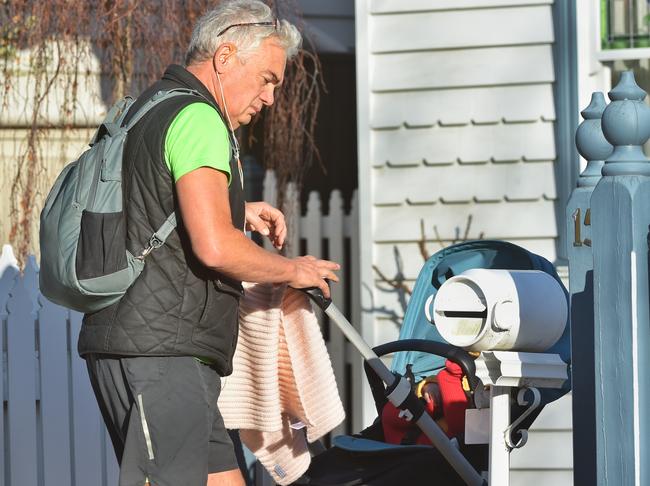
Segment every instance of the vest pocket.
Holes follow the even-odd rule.
[[[242,284],[239,282],[228,283],[220,279],[216,279],[218,280],[213,281],[215,287],[218,292],[223,292],[232,295],[238,299],[244,295],[244,290]]]
[[[209,281],[206,304],[199,323],[194,327],[191,340],[193,344],[207,350],[206,357],[213,357],[226,358],[230,363],[233,352],[233,341],[236,342],[238,329],[238,309],[240,293],[234,289],[221,289],[215,281],[214,285]],[[226,370],[219,370],[225,373]]]
[[[211,282],[206,280],[205,285],[205,293],[206,291],[205,303],[203,307],[199,321],[199,323],[203,323],[206,318],[210,313],[210,309],[212,304],[212,293],[210,287]]]

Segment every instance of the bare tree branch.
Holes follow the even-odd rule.
[[[421,254],[425,262],[426,261],[430,258],[430,256],[426,247],[426,236],[424,228],[424,220],[420,218],[420,227],[421,237],[419,241],[418,242],[418,246]],[[434,228],[435,230],[435,225]]]
[[[398,278],[392,279],[388,277],[375,265],[372,266],[374,272],[375,271],[382,281],[389,285],[397,290],[401,290],[405,292],[409,295],[412,295],[412,290],[404,282],[404,278]]]

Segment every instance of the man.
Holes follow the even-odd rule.
[[[127,118],[159,91],[187,87],[201,94],[176,96],[155,107],[129,132],[124,154],[122,174],[125,206],[127,247],[133,254],[140,254],[150,235],[175,210],[178,216],[178,227],[161,247],[148,254],[144,271],[118,303],[85,317],[79,341],[79,353],[87,360],[91,381],[120,463],[120,486],[191,486],[244,484],[217,405],[221,376],[230,374],[237,337],[238,300],[242,292],[241,282],[284,283],[297,288],[318,287],[329,294],[325,279],[336,280],[337,264],[308,256],[290,259],[265,251],[245,237],[244,226],[268,236],[278,249],[285,243],[286,227],[282,212],[264,203],[245,203],[234,129],[247,123],[274,100],[274,91],[282,84],[286,59],[295,53],[302,39],[295,27],[285,21],[276,21],[267,5],[255,0],[228,1],[203,16],[196,24],[186,58],[186,67],[170,66],[161,79],[139,97]]]

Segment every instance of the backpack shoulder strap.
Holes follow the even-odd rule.
[[[164,91],[162,90],[157,92],[141,106],[131,119],[123,127],[122,124],[128,112],[128,109],[122,111],[118,119],[107,127],[109,133],[111,133],[111,129],[121,129],[128,132],[135,125],[153,108],[163,102],[176,96],[187,95],[195,96],[204,100],[209,103],[197,90],[186,88],[175,88]],[[147,246],[137,258],[144,259],[152,251],[162,246],[166,240],[176,227],[177,224],[175,212],[172,212],[157,230],[153,233],[148,242]]]
[[[192,95],[200,98],[205,99],[197,90],[186,88],[175,88],[169,90],[156,92],[154,95],[141,106],[135,114],[127,123],[124,128],[128,131],[152,109],[161,103],[173,97],[181,95]],[[127,113],[128,112],[124,112],[117,123],[120,127]]]
[[[135,114],[128,122],[124,128],[128,131],[152,109],[159,104],[173,97],[181,95],[192,95],[204,99],[206,99],[196,90],[185,88],[176,88],[166,91],[159,91],[152,96]],[[152,251],[162,246],[177,225],[175,212],[172,212],[149,240],[148,245],[137,258],[143,259]],[[127,113],[123,113],[118,123],[119,127]]]
[[[141,106],[132,118],[128,122],[125,126],[121,126],[135,101],[132,97],[128,96],[113,105],[91,139],[90,146],[94,145],[103,137],[107,134],[113,136],[121,130],[128,131],[143,117],[152,109],[162,102],[175,96],[184,95],[191,95],[206,99],[196,90],[185,88],[175,88],[165,91],[161,90],[157,92]]]

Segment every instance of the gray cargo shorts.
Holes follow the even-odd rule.
[[[92,386],[113,444],[120,468],[119,486],[143,486],[147,479],[153,486],[205,486],[208,474],[235,469],[238,467],[233,445],[217,407],[217,401],[220,391],[220,378],[215,370],[191,357],[117,357],[102,355],[87,355],[86,359]]]

